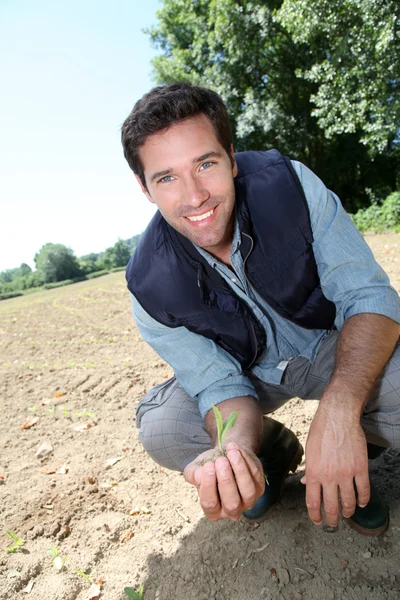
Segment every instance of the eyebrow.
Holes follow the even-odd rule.
[[[197,163],[205,160],[212,157],[219,158],[222,156],[221,152],[215,151],[212,151],[205,153],[200,156],[195,158],[192,160],[192,164],[196,164]],[[150,181],[153,182],[154,180],[159,178],[170,174],[173,170],[171,167],[170,168],[160,171],[156,172],[151,176]]]

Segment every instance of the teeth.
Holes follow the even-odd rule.
[[[214,211],[214,209],[211,209],[209,212],[205,213],[202,215],[197,216],[187,217],[190,221],[200,221],[205,219],[212,215]]]

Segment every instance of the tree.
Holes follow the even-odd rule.
[[[78,262],[72,250],[61,244],[46,243],[34,257],[36,268],[43,283],[49,283],[61,281],[78,277],[81,273]]]
[[[32,270],[30,266],[25,263],[22,263],[19,268],[19,272],[18,277],[24,277],[32,273]]]
[[[0,283],[9,283],[16,279],[30,274],[32,271],[31,267],[25,263],[22,263],[19,268],[8,269],[4,271],[0,272]]]
[[[310,72],[321,57],[317,43],[311,46],[297,41],[276,16],[282,4],[281,0],[177,0],[164,0],[163,7],[157,13],[159,23],[148,31],[154,45],[163,52],[153,60],[155,82],[187,81],[208,86],[219,93],[227,105],[233,128],[235,150],[278,148],[284,154],[302,161],[315,171],[327,184],[338,192],[347,208],[352,211],[370,202],[365,189],[381,190],[383,196],[395,189],[394,164],[388,153],[379,155],[372,160],[365,145],[359,143],[363,132],[358,128],[349,132],[333,133],[328,139],[319,118],[312,113],[314,106],[311,100],[318,92],[319,84],[311,78],[298,75]]]
[[[130,253],[129,248],[126,242],[119,238],[115,245],[106,249],[101,259],[102,262],[106,268],[114,268],[126,266],[128,262],[130,257]]]
[[[317,89],[310,99],[315,107],[312,112],[319,124],[328,136],[345,133],[362,132],[361,140],[375,154],[399,144],[400,122],[400,4],[397,0],[301,0],[285,0],[277,14],[277,19],[288,31],[299,48],[310,48],[314,58],[313,64],[309,68],[298,70],[297,75],[305,80],[317,84]]]

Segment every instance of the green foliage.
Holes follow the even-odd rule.
[[[24,541],[22,538],[18,538],[14,533],[10,531],[6,531],[5,533],[13,539],[14,543],[7,547],[6,549],[6,553],[10,554],[15,552],[21,549],[24,543]]]
[[[111,268],[122,267],[126,266],[129,260],[130,256],[130,252],[129,248],[127,244],[124,240],[118,239],[115,245],[106,249],[102,257],[102,262],[106,268]]]
[[[88,574],[83,571],[79,570],[75,570],[75,573],[79,574],[81,577],[85,578],[90,585],[93,583],[92,577]]]
[[[225,422],[223,422],[222,416],[218,408],[213,404],[212,406],[214,414],[216,420],[217,428],[218,441],[220,450],[222,451],[222,443],[224,439],[229,428],[233,427],[238,416],[236,412],[231,412]]]
[[[385,151],[394,140],[400,121],[400,5],[398,0],[307,0],[285,0],[277,13],[277,21],[286,28],[299,48],[308,48],[313,56],[313,64],[306,68],[297,70],[297,76],[318,86],[310,99],[315,107],[312,113],[327,136],[362,131],[362,140],[374,154]]]
[[[110,273],[123,271],[127,268],[124,266],[120,267],[118,267],[110,269],[109,271]]]
[[[19,268],[8,269],[0,273],[0,284],[9,283],[18,278],[24,277],[30,274],[33,270],[26,263],[22,263]]]
[[[389,195],[385,201],[380,204],[376,201],[371,204],[368,208],[359,210],[355,215],[351,215],[354,222],[357,227],[361,232],[370,231],[381,232],[390,229],[400,232],[400,190]]]
[[[142,235],[142,233],[138,234],[137,234],[130,238],[126,240],[125,241],[128,247],[130,254],[134,254],[133,253],[136,249],[138,243]]]
[[[82,281],[83,281],[88,277],[84,276],[80,276],[82,277],[77,277],[73,279],[69,279],[53,283],[50,283],[44,284],[43,288],[47,290],[65,286],[68,285]]]
[[[87,275],[86,278],[87,279],[89,280],[90,279],[96,278],[110,273],[109,272],[108,270],[99,270],[101,271],[96,271]]]
[[[127,587],[123,589],[125,593],[129,598],[133,598],[135,600],[142,600],[143,596],[144,588],[144,584],[142,584],[139,590],[139,592],[137,592],[132,588]]]
[[[12,298],[24,295],[20,292],[8,292],[6,293],[0,293],[0,300],[3,300]]]
[[[165,0],[157,14],[159,23],[147,32],[153,43],[161,52],[153,61],[155,82],[189,81],[210,87],[221,95],[227,106],[234,132],[234,146],[236,150],[259,150],[276,147],[284,154],[303,162],[317,173],[327,185],[338,194],[347,210],[354,212],[369,203],[364,190],[369,187],[383,196],[397,188],[396,175],[399,171],[400,157],[392,143],[399,121],[396,91],[399,79],[398,41],[393,40],[399,8],[393,11],[393,24],[388,15],[396,0],[344,0],[318,0],[311,2],[302,0],[250,0],[243,2],[232,0]],[[323,88],[319,65],[336,61],[341,65],[341,78],[335,78],[332,90]],[[311,24],[305,24],[305,32],[311,31],[308,44],[299,39],[297,33],[304,23],[306,13]],[[379,148],[380,153],[372,160],[368,148]],[[349,105],[343,108],[341,86]],[[331,71],[327,71],[324,85],[329,86]],[[357,23],[362,29],[361,39],[357,41]],[[368,34],[372,27],[376,30],[369,41]],[[372,57],[375,43],[377,58]]]
[[[72,250],[61,244],[46,243],[39,251],[34,258],[37,270],[44,284],[45,283],[52,283],[72,279],[81,275],[81,271],[77,260]]]

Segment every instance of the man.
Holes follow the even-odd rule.
[[[139,100],[122,126],[123,152],[147,199],[159,209],[143,236],[127,268],[128,287],[132,295],[133,313],[143,337],[174,369],[175,377],[150,391],[140,402],[137,414],[141,442],[155,461],[168,468],[184,471],[185,480],[197,487],[201,505],[208,518],[237,520],[243,512],[249,520],[260,520],[281,496],[287,475],[301,463],[303,449],[293,433],[266,415],[292,397],[320,399],[319,407],[312,422],[306,444],[306,502],[311,520],[318,525],[322,523],[321,496],[327,525],[338,525],[340,496],[343,516],[360,532],[374,536],[388,527],[388,510],[368,478],[368,457],[376,457],[385,447],[400,447],[400,399],[399,298],[335,195],[305,166],[285,158],[276,151],[234,153],[228,117],[223,101],[213,91],[184,83],[155,88]],[[224,420],[234,410],[239,417],[226,435],[223,454],[216,452],[217,434],[212,405],[218,405]]]

